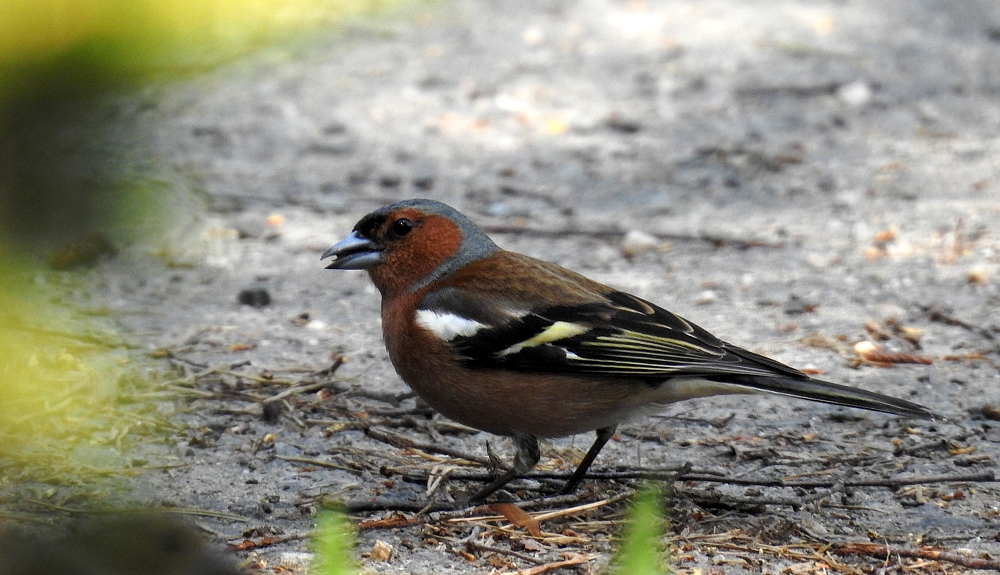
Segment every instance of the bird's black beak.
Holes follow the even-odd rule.
[[[355,231],[322,254],[321,261],[331,257],[337,257],[325,269],[367,269],[382,262],[382,256],[381,249],[372,241],[359,235],[357,231]]]

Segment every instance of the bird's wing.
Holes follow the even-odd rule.
[[[474,368],[502,368],[520,371],[542,371],[595,376],[657,380],[681,376],[776,376],[806,377],[802,373],[780,363],[725,343],[698,326],[670,312],[629,294],[614,291],[605,294],[602,300],[576,305],[527,305],[495,296],[484,298],[459,289],[445,289],[425,298],[418,312],[418,322],[452,345],[468,366]]]

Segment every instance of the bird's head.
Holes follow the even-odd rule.
[[[391,204],[366,215],[356,224],[351,234],[333,246],[322,255],[321,259],[335,258],[326,269],[365,269],[384,297],[417,291],[435,281],[448,276],[468,264],[500,250],[483,231],[458,211],[440,202],[422,199],[414,199]]]

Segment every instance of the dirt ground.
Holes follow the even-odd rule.
[[[157,235],[86,272],[81,304],[112,310],[119,329],[173,375],[162,383],[177,429],[168,441],[142,445],[134,456],[162,467],[136,477],[129,500],[153,507],[183,507],[241,516],[200,518],[198,523],[261,572],[303,569],[315,512],[327,501],[352,501],[364,568],[379,573],[597,572],[607,561],[627,494],[640,484],[631,471],[693,466],[669,498],[673,562],[680,573],[961,572],[977,567],[1000,569],[1000,489],[992,477],[1000,455],[1000,385],[1000,4],[984,1],[782,1],[452,0],[349,26],[329,39],[304,47],[275,49],[192,80],[154,87],[115,103],[122,138],[135,142],[135,173],[163,187],[173,215]],[[537,511],[566,511],[542,522],[538,538],[487,509],[421,519],[415,513],[426,501],[461,497],[482,483],[459,478],[487,470],[456,455],[486,457],[486,446],[509,458],[511,443],[434,417],[410,396],[388,363],[378,323],[379,296],[363,273],[326,271],[318,256],[365,214],[387,202],[425,196],[451,204],[488,229],[500,246],[552,261],[665,306],[725,339],[829,379],[916,401],[948,418],[928,423],[761,395],[687,401],[619,429],[578,497],[538,505]],[[545,442],[541,471],[568,472],[593,438],[582,436]],[[866,341],[929,363],[861,362],[853,344]],[[513,500],[532,500],[553,487],[543,477],[510,488]],[[421,445],[404,449],[365,434],[365,426],[407,438]],[[268,305],[241,305],[241,290],[266,290]],[[902,557],[886,547],[925,553]],[[335,356],[349,359],[331,374]]]

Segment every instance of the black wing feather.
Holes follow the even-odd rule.
[[[624,292],[607,293],[607,301],[574,306],[554,306],[535,310],[484,329],[471,336],[455,338],[451,343],[470,367],[554,372],[595,376],[660,380],[670,377],[723,375],[766,376],[780,374],[804,377],[800,372],[777,362],[727,344],[703,329],[666,310]],[[560,323],[583,327],[580,333],[572,333],[544,343],[524,345]]]

